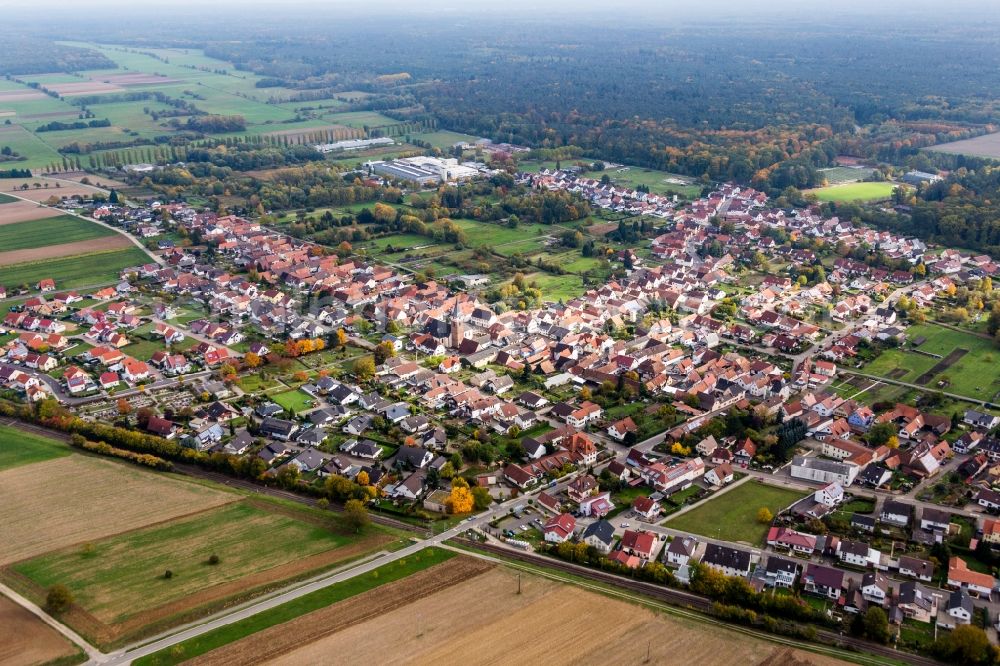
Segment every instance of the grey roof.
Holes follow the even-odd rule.
[[[593,523],[587,527],[583,534],[584,539],[594,536],[602,542],[606,544],[612,544],[614,537],[614,527],[608,520],[600,520]]]
[[[969,614],[973,613],[974,607],[973,602],[969,594],[960,589],[951,593],[947,603],[946,610],[952,610],[960,607],[966,610]]]
[[[731,548],[717,544],[710,543],[707,546],[702,562],[721,567],[726,567],[742,571],[749,571],[751,560],[751,553],[747,551]]]
[[[794,574],[797,570],[799,565],[794,561],[778,556],[770,556],[767,561],[765,570],[769,573],[785,572]]]

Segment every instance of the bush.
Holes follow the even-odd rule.
[[[53,613],[61,613],[67,610],[73,602],[73,595],[65,585],[57,584],[49,588],[46,598],[46,608]]]
[[[210,555],[206,563],[213,566],[218,565],[221,561],[220,557],[216,554],[212,553],[214,554]]]
[[[172,579],[173,575],[173,574],[172,570],[168,569],[166,570],[165,570],[163,574],[163,578],[166,580]]]

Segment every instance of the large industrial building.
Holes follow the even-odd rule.
[[[474,166],[459,163],[457,159],[451,158],[440,158],[424,156],[420,156],[387,161],[370,162],[365,165],[369,172],[390,178],[412,181],[422,184],[427,184],[471,179],[480,173]]]

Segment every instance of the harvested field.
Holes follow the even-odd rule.
[[[88,240],[6,252],[0,252],[0,266],[5,266],[42,261],[49,259],[71,256],[84,255],[95,252],[125,248],[133,245],[131,240],[120,234],[115,233],[105,236]]]
[[[43,99],[48,97],[45,93],[31,89],[20,90],[0,91],[0,103],[7,102],[16,102]]]
[[[144,85],[166,84],[179,83],[180,80],[167,77],[162,75],[141,73],[129,73],[95,77],[94,76],[93,80],[117,86]]]
[[[114,188],[121,189],[128,187],[126,183],[108,178],[102,175],[89,174],[85,172],[74,172],[70,173],[63,173],[59,175],[59,180],[64,181],[71,181],[79,184],[84,177],[88,180],[91,187],[106,189]]]
[[[61,198],[79,195],[88,196],[96,192],[103,192],[97,188],[75,183],[66,182],[38,176],[32,178],[18,179],[0,179],[0,192],[14,192],[18,196],[31,201],[39,202],[44,201],[53,196]],[[27,183],[29,189],[25,190],[20,189]],[[37,182],[40,187],[34,187]]]
[[[260,656],[270,659],[264,663],[284,666],[328,663],[330,655],[337,655],[337,662],[348,663],[378,654],[380,664],[425,664],[458,663],[473,655],[479,664],[607,664],[611,654],[615,663],[645,663],[648,645],[650,663],[747,664],[840,664],[838,660],[786,648],[702,624],[661,615],[640,606],[602,596],[580,588],[522,574],[522,594],[517,595],[517,573],[500,567],[354,625],[273,658],[269,649],[276,635],[261,641],[265,632],[233,645],[228,660],[209,659],[214,652],[192,664],[257,663]],[[322,630],[332,617],[353,615],[343,604],[362,603],[354,608],[367,610],[382,591],[366,604],[361,596],[301,618]],[[301,636],[300,629],[283,626],[292,640]],[[470,614],[468,604],[471,599],[484,600]],[[601,622],[586,622],[585,631],[580,619],[600,617]]]
[[[66,97],[108,93],[121,92],[124,90],[122,87],[98,81],[80,81],[82,82],[62,83],[44,83],[46,88]]]
[[[431,597],[461,583],[477,577],[493,568],[492,564],[475,558],[460,556],[402,579],[376,588],[296,619],[270,628],[186,662],[192,666],[222,665],[231,663],[250,664],[264,663],[269,659],[287,657],[296,647],[309,642],[320,641],[350,627],[364,624],[385,613],[393,612],[418,600]],[[380,655],[380,663],[388,663]]]
[[[970,350],[959,348],[951,351],[948,355],[933,366],[928,370],[915,379],[915,383],[921,385],[925,385],[931,381],[935,376],[946,371],[953,365],[963,358]]]
[[[10,224],[58,216],[61,213],[50,208],[38,206],[36,203],[24,201],[17,201],[14,203],[9,203],[0,208],[0,226]]]
[[[49,626],[36,616],[5,597],[0,597],[0,666],[30,666],[47,663],[57,659],[69,657],[77,653],[78,649],[54,629]]]
[[[592,235],[597,236],[603,236],[616,230],[620,226],[616,223],[597,223],[599,224],[594,224],[587,227],[587,231]]]
[[[0,472],[0,524],[4,525],[5,538],[0,541],[0,565],[35,556],[74,544],[96,540],[128,530],[153,524],[237,500],[239,496],[106,460],[79,455],[22,466]]]
[[[928,150],[951,154],[958,154],[992,158],[1000,158],[1000,133],[992,133],[968,139],[931,146]],[[0,96],[0,101],[4,100]]]

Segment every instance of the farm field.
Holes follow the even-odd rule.
[[[751,480],[708,499],[696,507],[665,522],[665,526],[719,539],[760,546],[770,526],[757,522],[757,513],[761,507],[767,507],[774,515],[805,495],[797,491],[759,483]]]
[[[33,220],[37,220],[54,217],[60,215],[59,211],[28,201],[23,201],[11,198],[14,202],[5,204],[0,208],[0,226],[16,224]]]
[[[15,564],[13,569],[44,589],[58,582],[67,585],[74,594],[75,602],[104,624],[120,624],[140,613],[183,599],[190,602],[200,595],[203,602],[214,587],[238,581],[240,587],[229,590],[229,594],[266,582],[265,572],[273,571],[277,574],[284,565],[294,564],[295,569],[304,572],[341,559],[339,551],[348,556],[359,553],[359,548],[350,547],[354,538],[331,530],[321,521],[306,513],[301,520],[290,512],[271,511],[264,503],[258,505],[245,501],[213,508],[201,513],[93,542],[92,552],[82,554],[78,545]],[[218,565],[208,565],[207,560],[214,553],[222,559]],[[162,575],[165,568],[173,571],[173,578],[166,580]],[[381,539],[374,535],[368,543],[377,543]],[[275,581],[287,578],[288,574],[275,576]],[[335,557],[315,557],[325,553]]]
[[[826,202],[872,201],[889,198],[897,184],[889,182],[860,182],[848,184],[834,185],[805,191],[806,194],[815,194],[819,201]]]
[[[992,133],[968,139],[931,146],[927,150],[951,154],[967,155],[971,156],[993,158],[1000,158],[1000,133]]]
[[[0,471],[20,466],[62,457],[69,455],[72,451],[67,445],[59,441],[7,426],[0,426]]]
[[[146,253],[131,245],[123,249],[104,251],[7,266],[0,269],[0,284],[11,286],[23,284],[33,285],[44,278],[53,278],[59,290],[94,285],[107,284],[118,280],[120,271],[127,267],[145,264],[151,261]]]
[[[899,381],[923,385],[930,389],[940,390],[992,402],[1000,391],[1000,366],[997,362],[999,352],[991,339],[929,323],[910,327],[907,331],[908,342],[903,348],[887,349],[861,370],[865,373],[882,376]],[[926,340],[915,349],[937,356],[929,356],[908,351],[910,344],[921,337]]]
[[[74,257],[88,254],[94,252],[102,252],[132,246],[132,242],[127,238],[119,234],[113,233],[108,236],[94,239],[50,245],[6,252],[0,252],[0,266],[17,265],[32,262],[42,262],[61,257]]]
[[[82,542],[96,540],[121,532],[239,500],[237,495],[102,459],[73,453],[61,458],[27,464],[0,471],[0,504],[3,508],[4,539],[0,541],[0,566]]]
[[[95,193],[103,193],[102,189],[77,183],[55,179],[36,176],[31,178],[19,179],[0,179],[0,191],[7,192],[16,192],[17,196],[36,202],[44,202],[53,196],[64,198],[76,195],[90,196]],[[24,185],[28,185],[28,189],[23,189]]]
[[[43,247],[49,245],[64,244],[111,236],[121,236],[115,232],[105,227],[81,218],[69,215],[58,215],[58,216],[0,226],[0,256],[14,250]]]
[[[84,655],[80,650],[54,629],[47,625],[39,618],[7,598],[0,595],[0,666],[33,666],[55,662],[64,663],[78,663],[84,660]],[[72,659],[76,654],[78,658]]]
[[[268,664],[274,666],[321,662],[332,653],[347,664],[375,650],[383,663],[431,664],[456,663],[474,653],[478,663],[512,663],[583,664],[607,663],[609,653],[615,663],[645,663],[648,652],[650,663],[692,663],[707,664],[757,663],[838,664],[837,660],[779,646],[714,627],[657,613],[641,606],[535,576],[522,574],[522,594],[518,594],[517,572],[497,566],[464,581],[395,608],[269,659],[253,651],[268,645],[264,641],[244,640],[244,652],[227,651],[233,661]],[[589,623],[586,632],[580,632],[579,618],[601,616],[601,622]],[[490,603],[478,605],[475,613],[468,613],[468,599],[488,599]],[[195,663],[210,665],[226,663],[209,655]],[[346,612],[351,601],[342,603]]]

